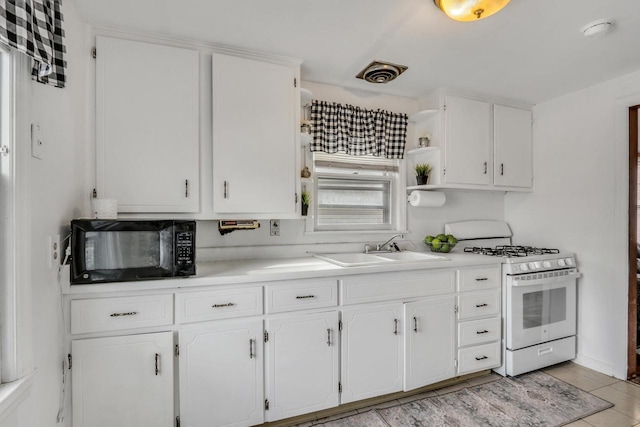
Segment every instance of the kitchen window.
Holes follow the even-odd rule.
[[[313,158],[315,181],[313,203],[315,231],[394,231],[403,228],[404,224],[400,219],[404,211],[399,207],[398,196],[402,190],[398,188],[401,164],[399,160],[370,156],[351,156],[344,154],[330,154],[317,152],[313,154]]]

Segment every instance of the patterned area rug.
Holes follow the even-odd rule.
[[[441,426],[471,427],[476,426],[489,427],[518,427],[522,426],[543,427],[562,426],[613,406],[612,404],[544,373],[537,371],[517,377],[505,378],[489,383],[471,387],[444,395],[427,398],[389,408],[374,410],[318,425],[329,427],[408,427]]]

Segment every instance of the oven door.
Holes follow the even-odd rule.
[[[506,347],[510,350],[515,350],[547,341],[571,336],[576,334],[576,282],[580,274],[574,269],[564,270],[522,275],[506,276],[507,299],[506,326]]]

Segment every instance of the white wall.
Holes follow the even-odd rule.
[[[217,260],[241,258],[296,256],[305,256],[307,251],[333,251],[362,250],[365,242],[381,242],[392,235],[392,233],[381,234],[363,233],[337,233],[333,234],[321,233],[305,234],[304,220],[281,220],[280,236],[274,237],[269,236],[269,221],[261,221],[260,229],[238,231],[222,236],[217,232],[217,221],[200,221],[198,225],[198,256],[200,260]],[[426,249],[421,241],[428,234],[437,234],[443,231],[445,222],[472,219],[504,219],[504,193],[451,191],[447,193],[447,202],[443,208],[419,208],[407,207],[407,227],[409,231],[405,236],[406,244],[422,250]],[[412,114],[418,110],[418,102],[413,99],[344,88],[311,82],[303,81],[301,86],[311,91],[314,99],[353,105],[371,109],[384,109],[398,113]],[[408,146],[415,143],[413,139],[413,124],[408,128]]]
[[[534,107],[534,174],[535,192],[527,194],[507,194],[505,201],[505,215],[519,240],[528,243],[558,247],[564,250],[575,252],[583,277],[579,282],[578,323],[578,362],[608,374],[613,374],[619,378],[626,378],[627,246],[628,136],[627,107],[640,103],[640,72],[612,80],[544,103]]]
[[[68,84],[66,88],[62,89],[33,82],[28,83],[27,96],[18,102],[29,102],[26,123],[40,123],[44,144],[44,159],[29,158],[28,163],[31,194],[31,250],[30,267],[31,271],[33,364],[36,370],[31,398],[33,422],[30,426],[46,427],[55,426],[60,396],[61,380],[61,363],[68,350],[63,347],[61,336],[63,328],[60,307],[60,292],[57,280],[57,269],[48,267],[48,236],[59,234],[63,237],[67,234],[70,219],[88,213],[84,203],[88,201],[86,143],[87,139],[86,90],[87,78],[86,67],[90,57],[90,51],[85,42],[86,28],[72,1],[68,0],[63,3]],[[18,144],[31,144],[27,139]]]

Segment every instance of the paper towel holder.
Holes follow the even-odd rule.
[[[444,192],[435,191],[413,190],[407,197],[407,202],[413,207],[426,207],[435,208],[444,206],[446,202],[446,196]]]

